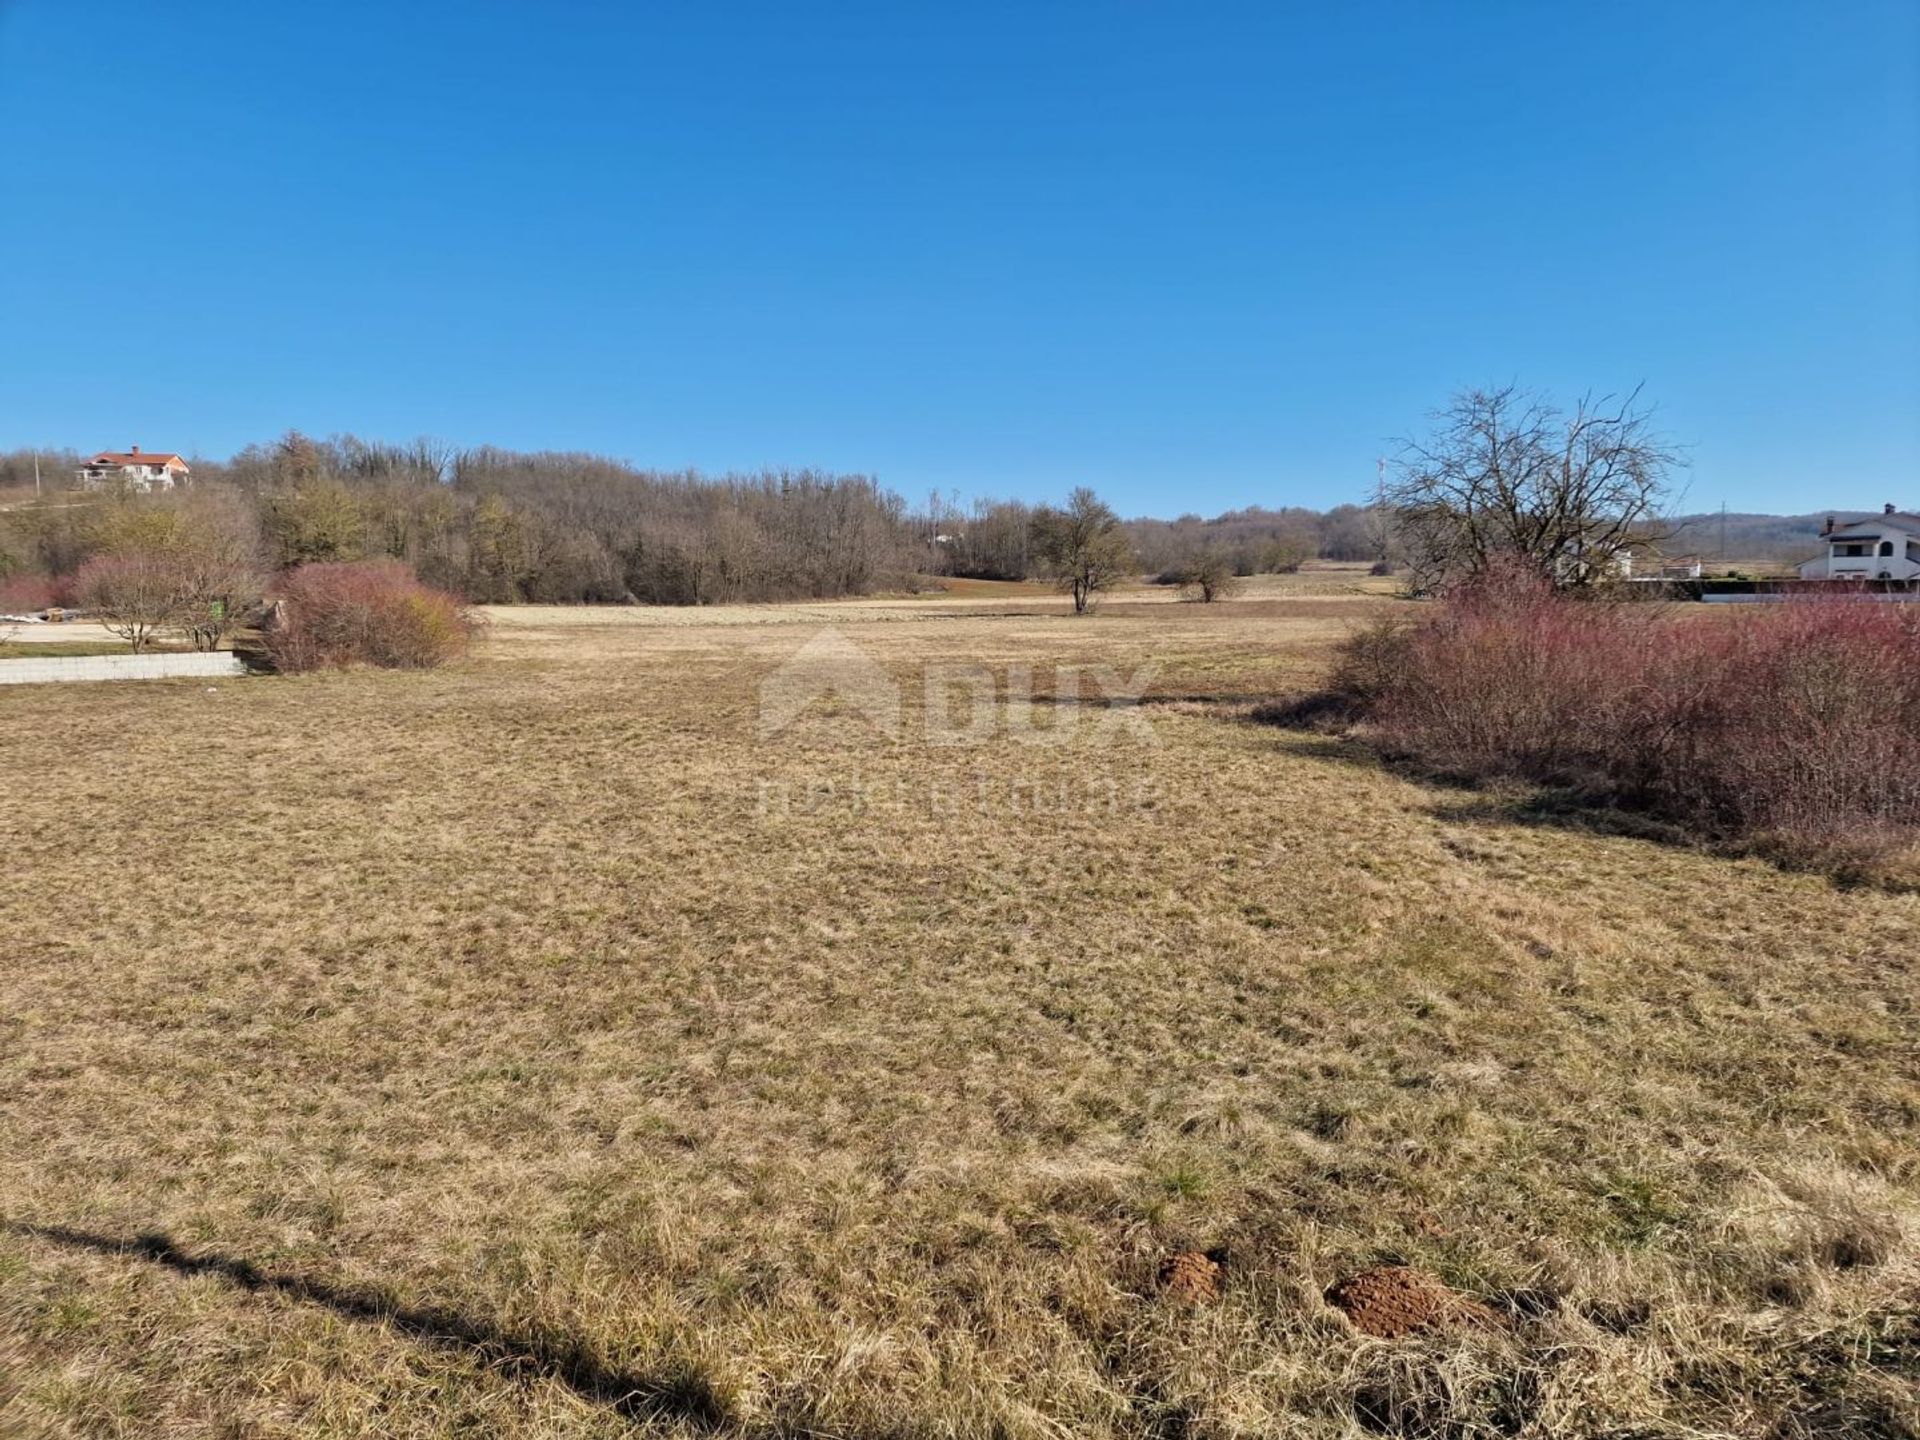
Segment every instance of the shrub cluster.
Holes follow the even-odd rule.
[[[273,667],[288,674],[358,664],[405,669],[431,668],[461,655],[469,647],[477,621],[456,597],[422,584],[405,564],[392,560],[305,564],[285,573],[275,584],[272,622],[263,629],[262,642]]]
[[[62,587],[51,577],[42,574],[20,573],[0,578],[0,614],[34,614],[60,603],[62,596]]]
[[[1177,571],[1174,582],[1181,586],[1187,598],[1207,604],[1230,597],[1239,592],[1240,582],[1232,562],[1223,552],[1203,552]]]
[[[1723,836],[1857,852],[1904,846],[1920,832],[1920,607],[1835,595],[1732,610],[1680,609],[1570,598],[1523,574],[1497,574],[1460,593],[1426,624],[1375,629],[1348,642],[1335,682],[1350,711],[1369,722],[1382,747],[1445,770],[1477,776],[1506,775],[1583,787]]]

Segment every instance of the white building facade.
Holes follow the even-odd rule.
[[[1920,579],[1920,516],[1902,512],[1889,503],[1881,516],[1839,525],[1830,519],[1822,537],[1827,551],[1803,563],[1799,568],[1801,579],[1906,580]]]

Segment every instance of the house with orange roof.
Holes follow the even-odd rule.
[[[127,452],[102,452],[92,457],[76,473],[80,488],[92,490],[119,488],[140,493],[171,490],[186,480],[191,469],[179,454],[144,452],[136,444]]]

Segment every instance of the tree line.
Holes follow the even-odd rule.
[[[427,584],[471,602],[698,604],[831,598],[915,585],[921,576],[1054,580],[1082,606],[1122,574],[1150,574],[1215,598],[1238,576],[1291,570],[1313,557],[1405,568],[1414,592],[1439,591],[1516,557],[1556,585],[1582,587],[1619,573],[1623,553],[1660,542],[1667,476],[1680,458],[1658,437],[1637,397],[1582,399],[1568,410],[1513,386],[1457,394],[1424,440],[1409,441],[1374,507],[1241,509],[1214,517],[1121,520],[1088,489],[1075,490],[1063,510],[1011,500],[982,500],[965,509],[937,493],[918,511],[870,477],[803,469],[720,476],[645,470],[598,455],[371,442],[347,435],[321,441],[295,432],[217,462],[194,460],[191,487],[179,494],[144,496],[65,489],[80,458],[71,452],[0,454],[0,586],[23,574],[54,585],[102,554],[126,558],[144,527],[165,529],[176,553],[197,531],[224,563],[243,554],[268,575],[318,563],[400,560]]]
[[[193,460],[191,488],[166,495],[71,491],[75,455],[41,455],[41,493],[33,493],[30,451],[0,458],[0,580],[11,574],[74,576],[93,555],[129,549],[133,515],[169,513],[200,524],[218,496],[267,573],[314,563],[402,560],[426,583],[478,603],[702,603],[833,597],[906,583],[914,567],[912,533],[902,502],[865,477],[799,470],[719,477],[644,471],[597,456],[481,449],[458,451],[424,442],[396,446],[349,437],[320,440],[294,433],[268,445],[249,446],[225,462]]]
[[[1348,503],[1323,512],[1301,507],[1238,509],[1208,519],[1189,512],[1171,520],[1143,517],[1121,521],[1138,572],[1174,580],[1204,559],[1223,566],[1236,576],[1291,572],[1310,559],[1375,562],[1388,557],[1387,530],[1379,510]],[[1027,579],[1040,573],[1033,545],[1036,507],[1014,500],[985,500],[966,508],[936,493],[914,516],[928,573],[987,579]]]
[[[0,582],[11,576],[70,577],[96,555],[128,550],[146,515],[169,514],[173,528],[209,526],[220,554],[250,553],[267,574],[317,562],[403,560],[424,582],[473,602],[695,604],[825,598],[913,586],[921,575],[1013,580],[1057,577],[1061,562],[1050,508],[997,499],[962,507],[936,494],[917,510],[869,477],[803,469],[720,476],[647,470],[591,454],[382,443],[351,436],[318,439],[295,432],[219,461],[195,458],[187,491],[155,496],[72,490],[77,452],[16,450],[0,456]],[[1376,528],[1360,506],[1327,511],[1247,509],[1216,517],[1116,521],[1126,555],[1103,539],[1101,572],[1121,568],[1172,577],[1205,559],[1238,575],[1292,569],[1307,558],[1367,559],[1378,550]]]

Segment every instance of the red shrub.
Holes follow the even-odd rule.
[[[407,566],[395,560],[345,563],[314,563],[287,572],[275,586],[279,619],[262,637],[275,668],[290,673],[361,663],[388,668],[430,668],[465,653],[477,622],[457,598],[419,583]]]
[[[44,575],[23,573],[0,579],[0,613],[21,614],[38,612],[58,603],[58,590],[53,579]]]
[[[1530,572],[1496,572],[1472,587],[1460,589],[1433,620],[1402,637],[1395,657],[1372,657],[1374,697],[1368,709],[1389,743],[1441,766],[1475,774],[1510,773],[1554,780],[1585,780],[1605,771],[1609,762],[1608,736],[1623,723],[1650,652],[1650,610],[1568,599]]]
[[[1823,597],[1761,607],[1728,619],[1739,623],[1675,627],[1687,640],[1653,658],[1650,692],[1621,764],[1669,807],[1724,829],[1810,840],[1868,843],[1920,826],[1920,607],[1860,598]]]
[[[1854,848],[1911,840],[1920,826],[1920,607],[1851,596],[1805,599],[1716,613],[1568,598],[1525,576],[1492,577],[1455,598],[1430,622],[1398,636],[1369,635],[1350,644],[1340,679],[1388,748],[1451,771],[1583,785],[1718,833]]]

